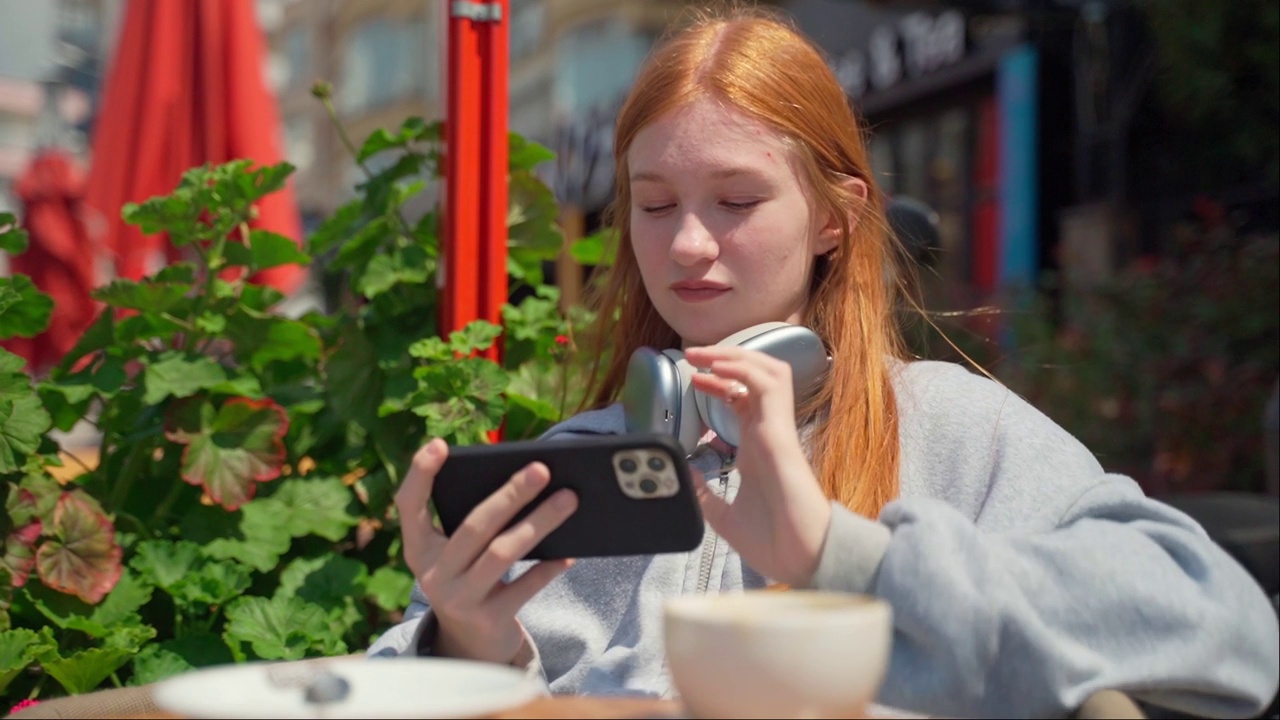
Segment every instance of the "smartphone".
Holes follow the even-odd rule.
[[[550,484],[512,520],[508,527],[526,516],[545,499],[562,488],[572,488],[579,500],[577,511],[526,555],[526,560],[668,553],[692,550],[701,543],[704,527],[685,453],[673,437],[656,434],[627,434],[540,441],[521,441],[450,448],[448,457],[435,479],[431,498],[444,532],[451,536],[472,509],[528,464],[537,460],[550,468]]]

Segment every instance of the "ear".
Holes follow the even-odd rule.
[[[848,220],[848,227],[852,230],[858,223],[869,192],[868,186],[862,179],[855,177],[846,177],[841,184],[846,197],[851,201],[846,209]],[[823,213],[823,222],[817,235],[814,247],[814,254],[819,256],[827,254],[836,248],[840,243],[842,230],[837,218],[829,213]]]

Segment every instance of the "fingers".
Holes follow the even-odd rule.
[[[571,490],[562,489],[543,502],[526,517],[492,540],[467,572],[466,582],[473,588],[490,588],[497,583],[513,564],[520,560],[542,540],[562,524],[578,507],[577,497]],[[476,597],[478,602],[484,597]]]
[[[396,493],[395,500],[401,522],[404,557],[411,568],[417,576],[432,563],[446,539],[433,527],[428,505],[435,477],[448,455],[447,443],[435,437],[415,454],[410,468]]]
[[[709,369],[711,373],[698,373],[693,376],[692,381],[697,389],[717,397],[731,406],[740,414],[758,402],[793,401],[791,369],[790,364],[766,354],[737,347],[712,346],[703,348],[691,348],[686,351],[686,359],[697,367]],[[744,394],[738,386],[739,382],[746,390]]]
[[[510,480],[474,508],[453,533],[440,556],[434,571],[445,578],[452,578],[465,573],[487,547],[518,512],[536,498],[549,482],[550,474],[546,466],[535,461],[513,475]]]

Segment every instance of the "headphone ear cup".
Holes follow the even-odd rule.
[[[677,413],[678,423],[676,436],[682,447],[690,453],[696,449],[703,432],[703,426],[695,396],[699,394],[691,386],[691,376],[698,371],[686,360],[683,352],[677,349],[667,349],[662,354],[674,365],[678,386],[678,402]]]
[[[728,445],[734,448],[740,447],[740,427],[738,418],[734,411],[720,399],[695,390],[698,413],[705,424],[714,431],[719,438]]]

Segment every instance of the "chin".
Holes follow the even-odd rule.
[[[686,328],[677,331],[681,338],[685,347],[693,347],[714,345],[738,331],[749,327],[756,323],[747,323],[740,327],[727,325],[713,328],[701,327]]]

